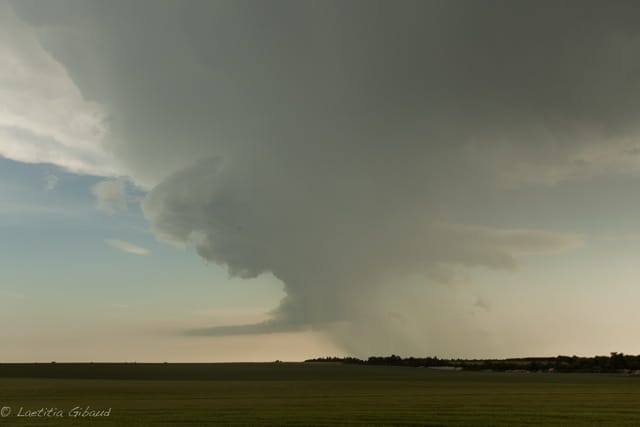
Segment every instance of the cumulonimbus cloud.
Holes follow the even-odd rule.
[[[426,285],[454,282],[459,272],[475,268],[514,270],[525,256],[557,252],[579,246],[581,237],[572,232],[546,231],[522,212],[536,212],[535,200],[522,197],[517,212],[511,208],[513,197],[533,188],[606,175],[639,174],[638,79],[639,9],[621,1],[603,8],[600,2],[374,2],[172,2],[148,7],[143,1],[117,5],[101,1],[53,5],[26,1],[14,4],[22,20],[32,23],[50,55],[66,67],[77,89],[108,110],[111,138],[101,140],[122,170],[140,185],[150,190],[142,208],[158,238],[195,245],[201,257],[226,266],[233,275],[251,278],[270,271],[282,281],[287,295],[268,322],[200,332],[213,334],[254,333],[370,319],[386,302],[375,297],[379,289],[393,289],[408,276],[420,276]],[[501,218],[516,227],[496,227]]]
[[[433,217],[422,210],[411,212],[402,196],[390,195],[394,202],[390,206],[379,204],[374,193],[361,192],[356,199],[349,193],[340,195],[339,188],[325,187],[317,194],[305,194],[280,185],[271,190],[271,195],[264,200],[256,186],[272,180],[269,176],[252,182],[233,175],[236,170],[213,160],[202,162],[194,168],[177,174],[154,189],[144,202],[143,208],[157,235],[167,240],[183,243],[193,242],[202,257],[227,266],[232,274],[249,278],[270,272],[284,282],[287,295],[271,320],[254,326],[223,327],[206,330],[211,334],[277,331],[326,322],[351,320],[362,295],[407,273],[420,273],[433,282],[451,280],[457,268],[478,266],[507,270],[517,268],[520,256],[566,250],[581,245],[581,238],[575,234],[532,230],[515,230],[434,222]],[[275,195],[288,203],[272,203]]]

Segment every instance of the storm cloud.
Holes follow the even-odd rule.
[[[227,267],[231,274],[248,279],[269,272],[283,282],[286,296],[266,323],[213,328],[191,332],[215,335],[272,332],[319,328],[334,332],[336,324],[350,323],[359,336],[387,304],[380,294],[404,289],[397,284],[409,277],[421,276],[424,286],[455,282],[466,269],[514,270],[530,255],[552,253],[580,246],[583,238],[570,230],[538,230],[510,215],[509,204],[513,193],[606,175],[636,175],[640,169],[639,94],[640,9],[632,2],[389,1],[157,2],[20,2],[12,4],[18,16],[31,27],[49,54],[64,67],[89,104],[105,112],[105,135],[99,139],[115,163],[107,170],[118,170],[149,192],[142,209],[159,239],[194,245],[201,257]],[[492,217],[509,219],[503,227],[486,219]],[[484,215],[473,212],[480,205]]]

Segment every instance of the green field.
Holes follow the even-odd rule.
[[[0,365],[0,407],[11,407],[11,414],[0,419],[0,425],[37,426],[62,426],[85,425],[109,426],[300,425],[411,425],[458,426],[587,425],[640,426],[640,377],[614,374],[506,373],[493,372],[439,371],[430,369],[386,366],[362,366],[314,363],[274,363],[270,364],[82,364]],[[71,408],[88,406],[94,409],[111,408],[110,416],[97,418],[70,418],[68,413]],[[20,407],[25,411],[53,407],[64,412],[64,417],[16,417]]]

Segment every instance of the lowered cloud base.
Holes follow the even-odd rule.
[[[195,246],[200,257],[227,267],[231,275],[248,278],[271,272],[282,282],[287,295],[268,321],[252,325],[225,326],[189,332],[195,334],[225,335],[321,328],[343,344],[351,338],[362,350],[396,336],[403,327],[387,317],[388,293],[412,294],[401,285],[410,276],[429,289],[456,284],[471,269],[513,271],[525,256],[563,252],[581,245],[579,234],[533,228],[536,201],[527,199],[514,211],[512,195],[608,176],[638,176],[640,145],[638,86],[639,8],[617,1],[605,9],[597,2],[377,2],[168,2],[149,7],[145,2],[115,3],[97,1],[44,3],[25,1],[13,4],[16,12],[8,21],[29,49],[7,48],[19,63],[41,61],[28,81],[17,81],[9,92],[16,100],[22,87],[42,88],[51,74],[57,79],[48,88],[64,92],[70,117],[32,117],[32,109],[8,111],[0,122],[0,154],[23,161],[48,161],[73,170],[106,176],[125,175],[149,191],[141,207],[159,239]],[[101,207],[109,212],[127,207],[122,181],[105,181],[94,188]],[[402,316],[419,318],[424,310],[438,311],[436,299],[455,305],[445,292],[421,295],[422,307],[399,297],[408,308]],[[137,255],[147,250],[116,239],[107,244]],[[43,88],[24,102],[50,102]],[[455,330],[470,328],[461,318],[449,317]],[[491,217],[517,227],[485,226]],[[368,333],[368,324],[385,325]],[[30,143],[21,151],[18,140]]]

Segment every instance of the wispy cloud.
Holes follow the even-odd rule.
[[[147,249],[125,241],[114,239],[106,239],[105,243],[112,247],[128,253],[139,255],[147,255],[150,251]]]
[[[93,187],[92,192],[96,198],[97,208],[110,214],[112,214],[119,210],[127,210],[127,195],[125,183],[122,179],[114,179],[112,180],[105,180],[98,183]]]
[[[627,234],[611,235],[603,236],[602,239],[604,241],[636,241],[640,240],[640,233],[629,233],[631,234]]]
[[[130,308],[128,304],[120,303],[114,303],[116,304],[112,304],[111,307],[123,310]]]
[[[0,290],[0,299],[13,298],[23,298],[25,295],[23,293],[12,291]]]
[[[45,188],[46,190],[51,191],[55,189],[57,185],[59,180],[57,176],[52,174],[50,174],[45,177]]]

